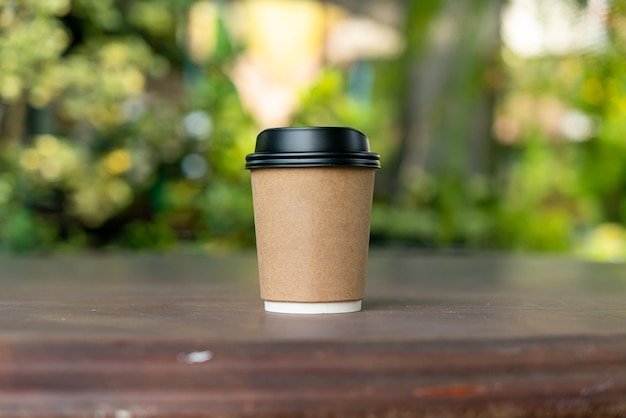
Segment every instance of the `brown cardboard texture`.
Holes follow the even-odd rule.
[[[344,167],[307,167],[303,168],[267,168],[251,170],[251,174],[261,296],[263,300],[297,302],[323,302],[361,300],[364,295],[369,239],[371,210],[375,170],[370,168]]]

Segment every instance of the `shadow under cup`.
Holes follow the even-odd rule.
[[[274,128],[259,133],[254,153],[247,156],[246,168],[251,170],[252,189],[261,297],[265,302],[265,309],[272,312],[314,314],[352,312],[360,310],[364,294],[368,252],[371,211],[375,169],[380,168],[379,155],[369,151],[369,141],[365,135],[351,128],[329,127],[308,127],[304,128]]]

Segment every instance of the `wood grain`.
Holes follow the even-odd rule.
[[[624,416],[626,412],[626,272],[623,266],[589,264],[571,260],[456,256],[448,257],[378,252],[371,255],[368,290],[363,313],[310,317],[264,313],[258,295],[255,258],[252,254],[218,257],[192,256],[94,256],[3,260],[0,280],[0,417],[199,417],[203,416],[420,417]]]

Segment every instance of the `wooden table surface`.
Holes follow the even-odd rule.
[[[555,258],[447,255],[373,251],[370,257],[367,293],[362,312],[323,316],[304,316],[264,313],[258,295],[256,260],[253,253],[221,256],[191,255],[106,255],[0,259],[0,417],[194,417],[198,416],[417,417],[626,416],[626,265],[597,264]]]

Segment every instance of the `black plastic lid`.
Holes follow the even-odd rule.
[[[356,129],[344,127],[289,127],[285,128],[273,128],[262,131],[257,138],[255,152],[246,156],[246,169],[278,167],[309,167],[342,166],[380,168],[379,155],[370,151],[368,138],[362,133]]]

